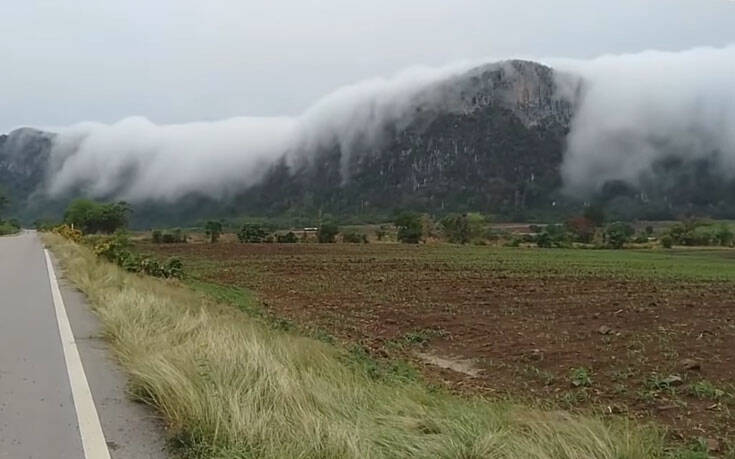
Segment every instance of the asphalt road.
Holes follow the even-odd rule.
[[[49,256],[53,269],[49,269],[43,246],[35,232],[28,231],[18,236],[0,237],[0,458],[36,459],[57,458],[166,458],[163,427],[149,408],[130,401],[125,392],[126,380],[106,344],[100,337],[100,325],[87,306],[84,298],[61,278],[61,270]],[[58,285],[56,302],[53,293],[54,283]]]

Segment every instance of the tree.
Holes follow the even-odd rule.
[[[605,231],[605,235],[607,243],[610,248],[617,249],[623,248],[624,244],[629,241],[635,232],[634,228],[629,224],[621,222],[617,222],[608,226]]]
[[[578,242],[589,243],[593,238],[595,234],[595,228],[596,226],[594,222],[588,218],[584,217],[575,217],[570,219],[566,222],[566,226],[569,231],[574,234],[575,237]]]
[[[466,244],[477,238],[482,236],[483,231],[485,227],[485,219],[482,215],[475,213],[466,213],[468,214],[456,215],[456,214],[445,217],[440,223],[443,233],[449,242],[462,244]]]
[[[219,239],[220,235],[222,234],[223,226],[221,221],[210,220],[205,223],[205,233],[210,239],[210,243],[216,243]]]
[[[416,244],[420,242],[423,236],[423,226],[421,216],[417,213],[406,212],[399,215],[396,219],[394,223],[398,230],[397,238],[400,242]]]
[[[76,199],[70,203],[65,212],[64,217],[64,222],[75,227],[86,234],[99,233],[111,234],[120,229],[127,227],[129,214],[131,210],[130,206],[125,202],[121,202],[105,204],[86,199]]]
[[[240,230],[237,235],[240,242],[245,243],[262,243],[266,237],[267,233],[261,225],[257,224],[244,224]]]
[[[339,233],[339,227],[334,223],[328,222],[330,223],[325,223],[320,226],[317,232],[317,239],[319,243],[334,243],[336,235]]]
[[[10,205],[10,201],[1,190],[0,192],[0,218],[1,218],[5,209]]]

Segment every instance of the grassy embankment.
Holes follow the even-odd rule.
[[[20,228],[11,223],[7,222],[0,221],[0,236],[3,236],[17,234],[20,230]]]
[[[85,248],[49,234],[45,239],[62,263],[66,276],[85,292],[104,325],[104,332],[129,375],[132,394],[155,407],[167,422],[178,452],[193,457],[304,457],[337,458],[362,457],[531,458],[665,458],[662,439],[656,431],[622,421],[614,423],[557,412],[542,412],[514,405],[475,398],[460,398],[401,378],[373,378],[358,366],[350,364],[348,353],[337,346],[276,330],[232,307],[219,304],[180,285],[128,273],[98,259]]]

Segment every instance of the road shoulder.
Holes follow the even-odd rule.
[[[110,454],[113,459],[156,459],[168,457],[165,440],[165,429],[161,420],[151,408],[143,404],[132,401],[126,392],[127,378],[122,368],[113,360],[113,351],[102,337],[102,325],[87,304],[85,296],[63,277],[63,268],[50,252],[59,285],[76,343],[98,413]]]

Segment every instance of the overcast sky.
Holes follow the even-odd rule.
[[[735,2],[728,0],[428,0],[256,0],[73,0],[4,0],[0,18],[0,86],[2,93],[0,132],[22,125],[65,125],[87,120],[112,122],[131,115],[143,115],[158,123],[220,119],[240,115],[296,115],[321,96],[340,86],[373,76],[388,75],[412,65],[442,65],[467,58],[526,56],[593,57],[601,54],[634,52],[647,49],[678,50],[699,46],[720,46],[735,42]]]

